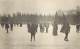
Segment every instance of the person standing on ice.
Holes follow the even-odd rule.
[[[33,39],[33,37],[35,41],[35,37],[37,30],[38,25],[36,24],[32,24],[28,27],[30,27],[30,30],[27,30],[30,32],[31,36],[31,42]]]
[[[66,35],[65,36],[64,40],[67,41],[68,41],[68,35],[70,31],[70,27],[68,23],[64,24],[63,25],[61,31],[62,32]]]
[[[57,33],[58,27],[56,23],[51,25],[54,27],[53,28],[53,35],[56,36],[59,34]]]
[[[80,25],[76,25],[76,32],[79,33]]]

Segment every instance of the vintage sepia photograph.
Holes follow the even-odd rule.
[[[0,49],[80,49],[80,0],[0,0]]]

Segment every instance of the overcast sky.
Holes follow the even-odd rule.
[[[44,14],[48,15],[49,14],[54,14],[56,10],[60,10],[58,9],[65,10],[69,10],[74,8],[78,5],[80,5],[79,2],[80,4],[80,0],[0,0],[0,13],[12,13],[16,12],[21,11],[25,13],[33,13]]]

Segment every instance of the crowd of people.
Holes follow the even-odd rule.
[[[58,35],[58,32],[57,31],[58,31],[58,26],[60,24],[62,25],[62,27],[61,29],[60,32],[63,32],[65,35],[64,39],[65,41],[69,41],[69,39],[68,39],[68,35],[70,31],[70,25],[71,25],[67,18],[64,14],[62,15],[63,19],[61,23],[60,20],[57,19],[58,18],[58,16],[60,16],[60,15],[58,15],[57,12],[54,17],[53,20],[51,20],[51,23],[48,23],[47,21],[44,21],[44,23],[40,23],[41,20],[39,20],[39,18],[37,19],[37,18],[35,18],[35,16],[38,17],[38,16],[33,14],[32,15],[21,14],[21,13],[14,14],[11,16],[10,14],[6,16],[6,15],[4,15],[2,17],[0,17],[0,23],[2,28],[5,28],[6,32],[9,33],[9,27],[11,31],[13,31],[13,28],[15,25],[20,25],[20,27],[22,27],[23,23],[19,23],[17,22],[16,23],[14,22],[14,18],[20,17],[20,16],[24,16],[27,17],[26,19],[28,19],[28,17],[27,16],[29,16],[29,18],[31,18],[31,20],[30,21],[28,20],[26,22],[28,22],[28,23],[26,23],[28,28],[28,31],[31,34],[31,41],[33,41],[33,38],[35,40],[35,35],[36,35],[37,29],[39,25],[40,30],[41,33],[44,33],[44,31],[46,31],[46,33],[48,33],[48,29],[49,29],[49,24],[52,24],[52,27],[53,27],[53,32],[52,33],[54,36],[57,36]],[[79,29],[80,29],[80,24],[76,24],[76,32],[79,32]],[[46,17],[42,18],[43,19]],[[47,22],[46,24],[45,22]],[[31,17],[30,17],[31,16]],[[48,17],[49,18],[49,17]],[[19,18],[18,18],[19,19]],[[17,21],[17,20],[16,20]],[[60,22],[60,23],[59,22]]]
[[[40,32],[43,33],[48,33],[49,32],[49,28],[50,26],[49,25],[51,24],[47,23],[45,24],[27,24],[28,33],[32,34],[31,35],[31,41],[35,40],[36,32],[37,34],[38,26],[40,28]],[[62,26],[60,32],[64,33],[65,34],[64,41],[69,41],[68,36],[68,35],[70,31],[70,24],[69,23],[66,23],[62,24]],[[7,35],[9,32],[9,28],[12,32],[13,31],[13,27],[16,25],[18,26],[19,25],[21,28],[23,24],[2,24],[1,23],[1,27],[4,28],[5,28]],[[53,30],[52,32],[53,36],[57,36],[58,34],[58,24],[54,23],[56,24],[52,24]],[[79,32],[80,26],[76,25],[76,32],[80,33]]]

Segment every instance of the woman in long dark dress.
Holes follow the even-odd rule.
[[[78,25],[80,24],[76,25],[76,32],[79,33],[80,25]]]
[[[29,34],[31,29],[30,28],[31,24],[27,24],[27,25],[28,30]]]
[[[52,24],[53,26],[53,35],[56,36],[59,34],[57,32],[58,28],[57,24]]]

